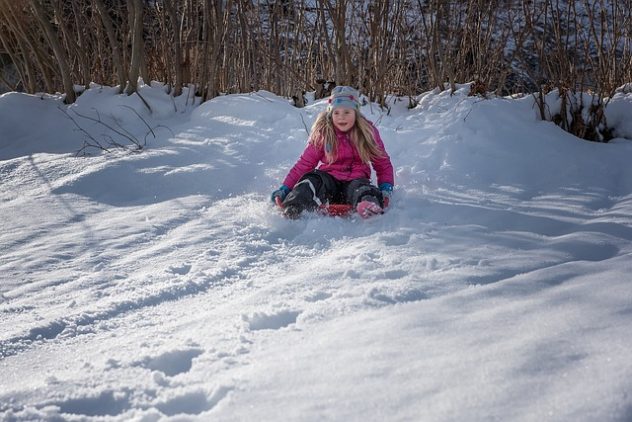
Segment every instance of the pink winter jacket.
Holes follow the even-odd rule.
[[[338,142],[337,158],[333,163],[329,164],[326,159],[324,147],[317,148],[310,141],[301,155],[284,180],[283,184],[292,189],[303,175],[315,169],[319,163],[318,169],[331,175],[339,181],[349,181],[360,178],[371,179],[371,167],[362,161],[356,149],[352,143],[349,134],[335,129]],[[377,128],[373,127],[373,131],[376,142],[384,154],[380,157],[372,160],[371,164],[376,173],[378,186],[382,183],[389,183],[394,186],[393,167],[389,157],[385,150],[384,145]]]

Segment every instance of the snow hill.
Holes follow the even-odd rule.
[[[269,92],[223,96],[199,105],[186,94],[173,100],[158,83],[141,89],[153,113],[136,97],[117,96],[113,88],[94,86],[68,107],[57,96],[0,95],[0,419],[8,421],[324,421],[631,421],[632,413],[632,94],[619,93],[610,103],[608,118],[620,137],[607,144],[584,142],[537,118],[531,97],[483,99],[469,96],[466,84],[454,94],[431,92],[421,95],[416,109],[406,109],[407,102],[391,98],[389,113],[369,103],[361,111],[377,124],[396,169],[396,191],[387,214],[368,220],[311,215],[289,222],[273,210],[268,200],[304,147],[308,128],[325,103],[317,100],[301,110]],[[85,150],[91,156],[75,157],[85,140],[129,144],[130,138],[147,145],[142,152]]]

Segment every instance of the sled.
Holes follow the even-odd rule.
[[[351,214],[355,211],[350,204],[340,203],[329,203],[323,204],[317,209],[317,212],[327,216],[338,217],[343,217],[347,216]],[[283,209],[284,207],[281,199],[277,196],[275,199],[275,203],[278,208]],[[384,205],[385,210],[388,206],[388,198],[385,198]]]
[[[340,217],[346,216],[350,214],[354,211],[350,204],[328,203],[329,204],[324,204],[319,207],[316,212],[325,215],[335,217],[337,216]],[[283,209],[284,207],[282,201],[279,197],[275,197],[275,203],[278,208]]]

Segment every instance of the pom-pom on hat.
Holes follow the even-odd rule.
[[[359,112],[360,106],[360,100],[358,91],[353,88],[349,86],[337,86],[333,89],[328,101],[327,112],[331,112],[337,108],[342,107],[353,109]]]

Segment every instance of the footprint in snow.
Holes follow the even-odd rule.
[[[60,413],[88,417],[118,416],[130,408],[129,392],[125,391],[121,391],[105,390],[94,396],[90,396],[71,398],[58,402],[54,403],[59,409]]]
[[[424,291],[420,289],[406,289],[395,291],[387,290],[378,288],[374,288],[369,292],[368,297],[369,304],[370,303],[377,301],[378,303],[391,305],[401,303],[407,303],[425,300],[429,298],[428,294]]]
[[[189,273],[192,267],[192,265],[188,264],[183,264],[179,266],[170,266],[167,271],[173,274],[181,275],[185,275]]]
[[[308,302],[316,302],[320,301],[325,300],[331,297],[332,295],[331,293],[320,291],[311,294],[304,298]]]
[[[202,390],[194,390],[159,402],[155,406],[159,411],[167,416],[186,415],[197,415],[210,410],[219,404],[234,388],[226,386],[220,386],[210,395],[206,392]]]
[[[142,360],[134,364],[138,366],[155,371],[159,371],[168,376],[173,376],[190,371],[193,363],[193,359],[204,353],[201,349],[193,348],[194,349],[178,350],[174,350],[152,357],[146,357]]]
[[[285,310],[269,314],[259,312],[249,316],[244,314],[242,318],[247,324],[248,328],[252,331],[263,330],[277,330],[288,326],[297,322],[297,317],[302,313],[298,311]]]

